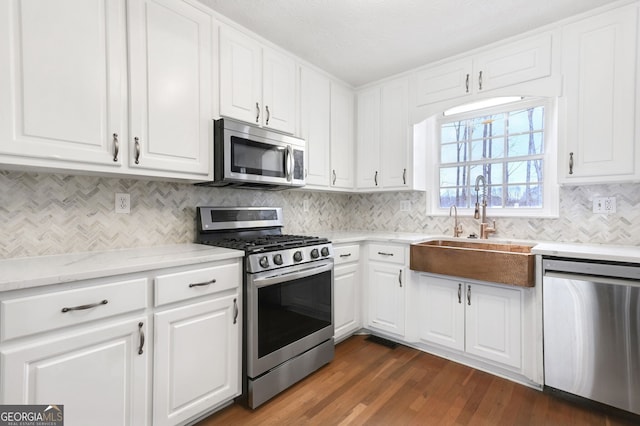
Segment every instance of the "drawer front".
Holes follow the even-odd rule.
[[[405,247],[397,245],[371,244],[369,247],[369,259],[375,261],[381,261],[400,264],[405,264]]]
[[[0,332],[2,341],[69,326],[109,317],[145,308],[147,304],[148,286],[147,278],[135,279],[104,284],[6,300],[0,302],[0,317],[1,321]]]
[[[334,261],[335,265],[351,262],[355,262],[359,260],[359,253],[360,245],[348,245],[346,246],[334,246]]]
[[[241,262],[237,261],[233,261],[202,268],[164,275],[160,275],[155,278],[155,306],[159,306],[179,301],[216,293],[225,290],[236,288],[240,286],[242,282],[241,273]]]

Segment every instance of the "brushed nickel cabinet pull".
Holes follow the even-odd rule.
[[[376,186],[378,186],[378,171],[375,171],[374,179],[375,185]]]
[[[399,272],[399,278],[398,276],[399,286],[401,287],[403,286],[402,279],[402,269],[400,269]]]
[[[143,322],[139,322],[138,324],[139,330],[139,345],[138,354],[141,355],[143,354],[143,349],[145,342],[145,337],[143,329]]]
[[[266,107],[265,105],[266,113],[266,118],[265,125],[269,125],[270,115],[270,113],[268,105]]]
[[[139,164],[140,152],[140,144],[139,139],[138,137],[134,137],[135,149],[135,164]]]
[[[468,72],[466,75],[465,88],[466,86],[466,93],[469,93],[470,76],[470,75]]]
[[[393,253],[381,252],[380,251],[376,253],[379,255],[384,256],[391,256],[395,255]]]
[[[239,310],[236,297],[233,301],[234,305],[234,311],[233,324],[236,324],[239,312]]]
[[[205,286],[216,283],[216,279],[212,279],[209,281],[205,282],[193,283],[189,284],[189,288]]]
[[[403,183],[405,186],[407,182],[406,181],[406,174],[407,170],[405,167],[403,170]]]
[[[569,155],[569,174],[572,175],[573,173],[574,161],[573,154],[574,156],[573,152],[570,152]]]
[[[259,103],[257,101],[256,103],[256,123],[259,123],[260,111]]]
[[[467,292],[467,300],[469,307],[471,304],[471,287],[472,286],[468,285]]]
[[[332,183],[334,185],[335,185],[337,177],[335,169],[332,172],[332,178],[333,176]]]
[[[462,285],[460,282],[458,285],[458,303],[460,304],[462,303],[461,298],[462,289]]]
[[[70,311],[75,311],[91,309],[97,307],[101,305],[105,305],[109,302],[106,299],[96,303],[91,304],[81,305],[73,307],[63,307],[61,310],[62,314]]]
[[[482,90],[483,88],[483,73],[481,70],[479,73],[479,90]]]
[[[351,255],[351,253],[346,253],[348,254],[341,254],[340,257],[343,258],[350,257]]]
[[[116,162],[118,161],[119,147],[118,135],[117,133],[113,133],[114,150],[114,154],[113,161]]]

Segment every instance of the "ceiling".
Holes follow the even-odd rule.
[[[355,87],[518,34],[613,1],[609,0],[198,0],[265,38],[348,83]]]

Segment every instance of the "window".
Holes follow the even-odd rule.
[[[491,216],[548,216],[557,215],[557,193],[554,152],[555,142],[554,103],[543,99],[516,102],[491,108],[444,116],[438,120],[436,125],[437,165],[437,194],[434,194],[436,210],[447,211],[453,204],[460,209],[471,209],[483,194],[483,189],[475,190],[477,177],[483,175],[487,186],[487,206],[492,209]]]

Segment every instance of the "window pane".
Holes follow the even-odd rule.
[[[440,187],[445,187],[466,186],[467,182],[466,177],[466,166],[460,166],[456,167],[440,168]]]
[[[466,138],[466,121],[460,121],[458,122],[448,123],[441,126],[441,143],[455,142],[467,139]]]
[[[543,180],[542,171],[542,160],[527,160],[529,161],[511,162],[507,163],[507,183],[523,183],[540,182]]]
[[[494,186],[489,189],[490,196],[487,202],[488,207],[503,207],[503,188],[500,186]]]
[[[503,163],[495,163],[491,164],[475,165],[470,167],[470,171],[471,177],[470,184],[472,188],[475,188],[475,184],[476,180],[479,175],[484,175],[487,185],[492,185],[501,184],[503,181]]]
[[[500,114],[496,115],[493,115],[475,118],[470,120],[471,132],[471,139],[479,139],[488,138],[496,136],[500,136],[505,134],[505,129],[504,114]]]
[[[509,136],[508,143],[508,156],[510,157],[534,155],[538,155],[543,153],[543,145],[542,141],[543,137],[543,133],[529,133],[527,134],[513,136]]]
[[[538,185],[508,185],[508,193],[506,206],[514,208],[521,207],[534,208],[538,208],[542,207],[542,201],[543,197],[542,190],[542,186]]]
[[[446,144],[441,146],[441,163],[445,164],[448,163],[457,163],[467,161],[466,146],[468,145],[465,143],[454,143],[452,144]]]
[[[534,108],[516,111],[509,113],[509,133],[522,133],[539,130],[543,129],[544,121],[544,108],[540,106]]]
[[[453,205],[461,208],[465,208],[469,207],[468,202],[468,195],[465,188],[454,188],[440,189],[440,206],[444,208],[448,208]]]
[[[504,158],[504,138],[502,137],[490,139],[475,141],[471,142],[472,148],[471,157],[471,161],[476,161],[481,160],[485,158],[489,159],[496,158]]]

